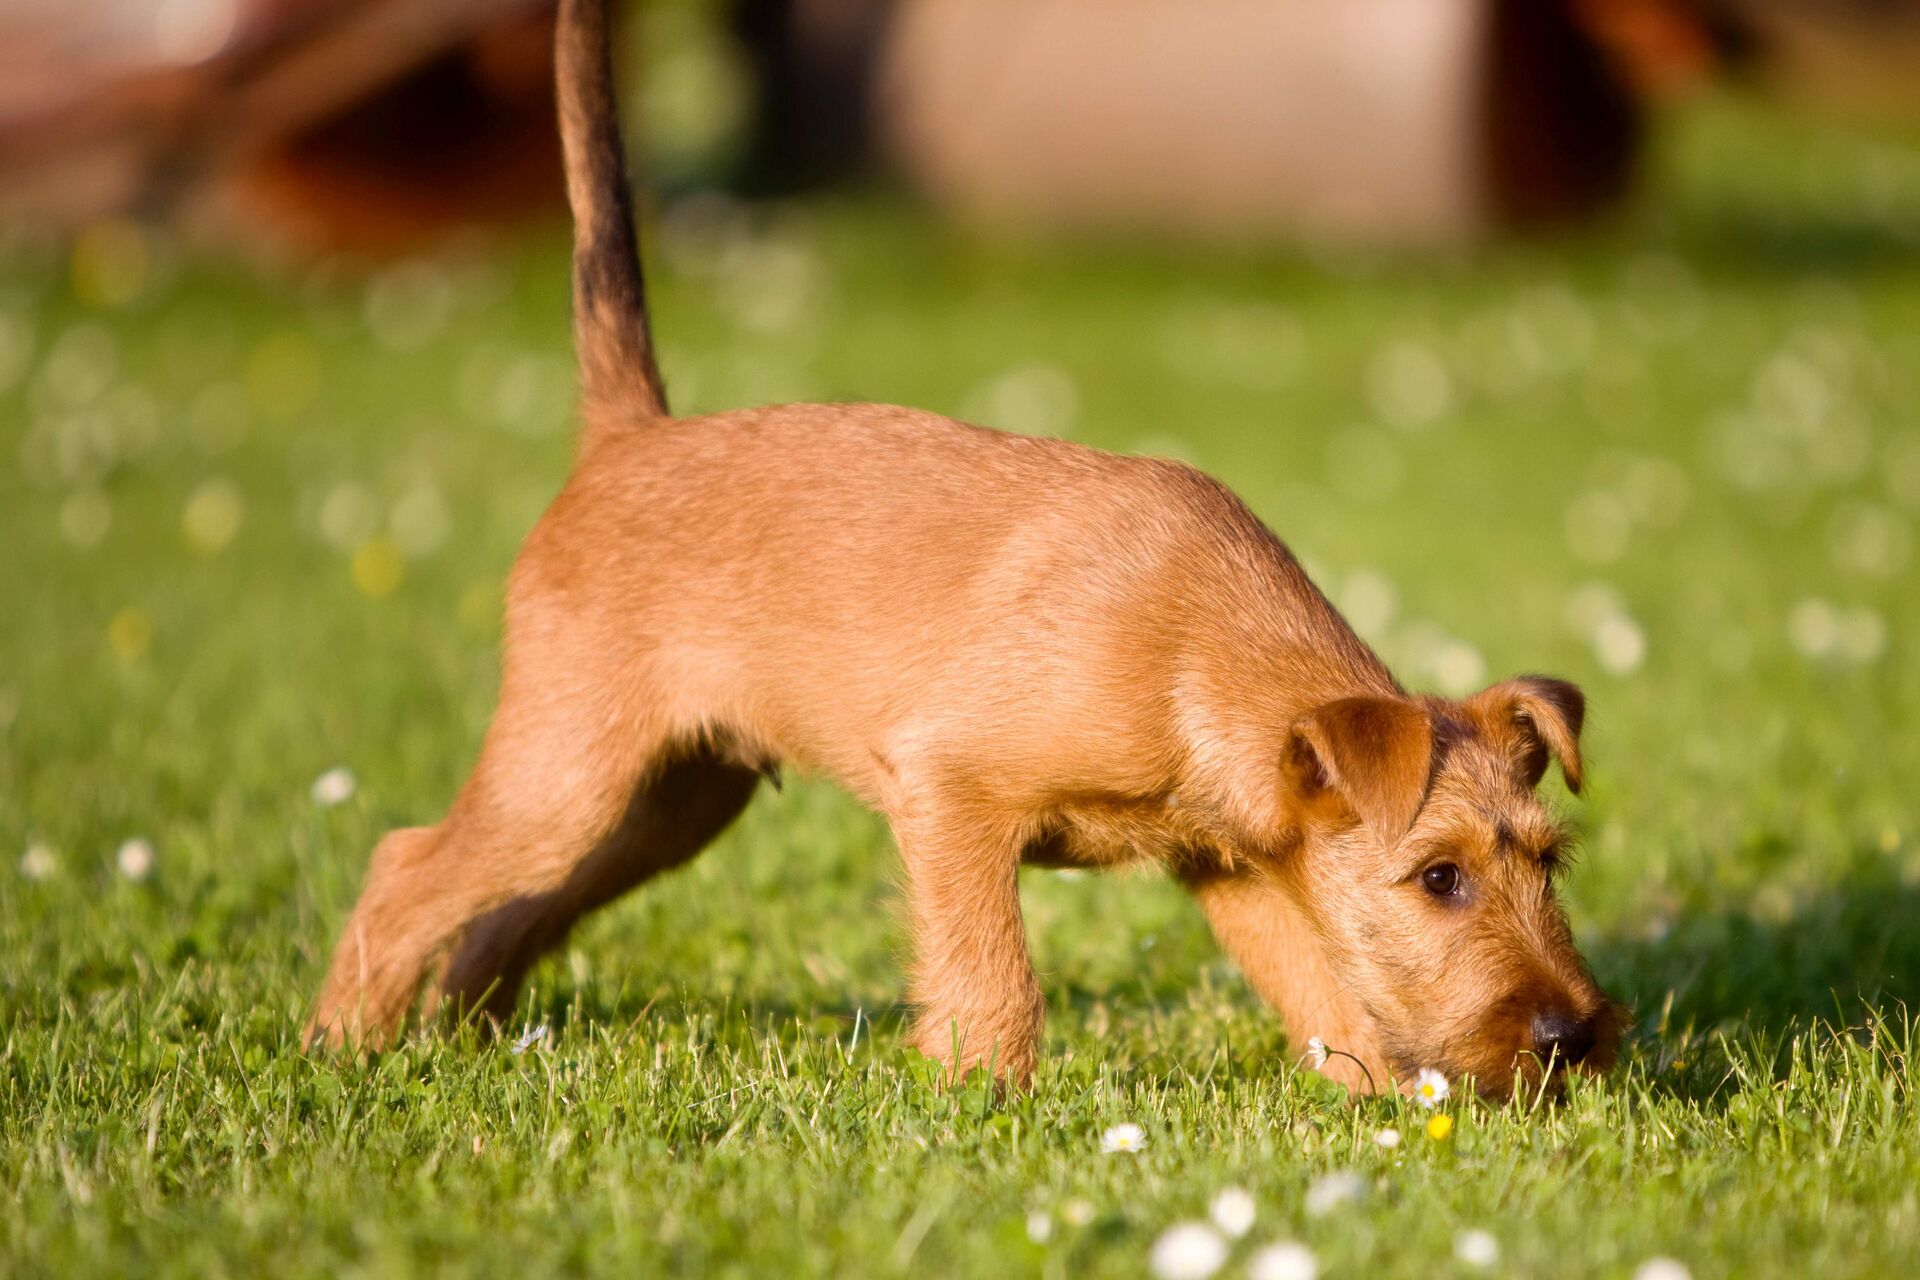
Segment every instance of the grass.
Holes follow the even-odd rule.
[[[893,855],[882,825],[818,783],[765,795],[707,857],[592,920],[535,978],[522,1017],[552,1034],[524,1055],[465,1036],[422,1038],[362,1066],[303,1057],[295,1033],[373,841],[388,827],[436,818],[473,754],[491,704],[498,586],[518,540],[567,470],[570,374],[559,236],[364,278],[337,269],[253,270],[106,233],[72,258],[16,243],[0,271],[0,841],[0,1202],[0,1268],[14,1275],[1140,1274],[1158,1234],[1239,1183],[1261,1206],[1229,1274],[1259,1242],[1305,1240],[1329,1274],[1446,1274],[1457,1230],[1491,1230],[1506,1274],[1626,1275],[1651,1255],[1677,1256],[1697,1275],[1890,1275],[1920,1253],[1920,1150],[1908,1005],[1920,991],[1920,602],[1912,541],[1920,506],[1920,152],[1718,106],[1680,123],[1646,202],[1623,224],[1581,237],[1436,259],[978,244],[876,198],[717,218],[683,204],[655,243],[666,367],[683,409],[802,397],[892,399],[1120,448],[1182,453],[1233,482],[1416,685],[1552,669],[1589,688],[1591,796],[1574,805],[1588,851],[1568,889],[1578,931],[1604,982],[1639,1014],[1619,1071],[1554,1108],[1452,1100],[1453,1136],[1433,1142],[1403,1102],[1348,1103],[1308,1075],[1170,884],[1028,873],[1022,892],[1052,1011],[1045,1068],[1030,1097],[938,1092],[903,1047]],[[1304,1189],[1343,1167],[1365,1175],[1364,1202],[1312,1218]],[[1148,1132],[1142,1155],[1101,1156],[1101,1131],[1130,1120]],[[344,804],[316,804],[309,784],[338,765],[359,783]],[[138,836],[156,851],[144,881],[118,872],[115,849]],[[1042,1246],[1024,1225],[1038,1209],[1056,1229]]]

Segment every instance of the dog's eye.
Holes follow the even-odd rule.
[[[1459,889],[1461,877],[1459,869],[1454,863],[1439,863],[1428,867],[1423,871],[1421,877],[1424,887],[1431,893],[1439,897],[1446,897],[1455,894]]]

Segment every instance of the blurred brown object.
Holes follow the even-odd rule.
[[[121,5],[87,0],[17,0],[0,19],[0,218],[61,227],[113,214],[164,215],[318,247],[381,251],[403,248],[455,226],[498,222],[560,203],[558,143],[552,123],[551,0],[159,0],[149,5]]]
[[[750,193],[798,191],[887,160],[950,211],[979,222],[1441,244],[1601,212],[1630,186],[1649,108],[1733,66],[1803,102],[1920,113],[1920,0],[729,0],[735,38],[753,77],[753,127],[736,185]],[[400,252],[459,228],[511,222],[563,204],[552,110],[552,0],[0,0],[0,223],[76,228],[108,216],[170,217],[221,233],[327,249]]]
[[[1709,16],[1690,0],[1574,0],[1575,20],[1618,60],[1633,84],[1646,96],[1659,99],[1672,98],[1705,82],[1722,65],[1724,39]]]
[[[884,128],[900,161],[941,202],[980,220],[1065,225],[1098,224],[1409,243],[1437,242],[1592,212],[1625,189],[1641,134],[1638,107],[1622,76],[1563,4],[1540,0],[1012,0],[903,0],[889,44],[878,98]]]
[[[1920,0],[1695,0],[1701,10],[1738,38],[1746,68],[1762,86],[1801,105],[1856,117],[1911,120],[1920,114]]]

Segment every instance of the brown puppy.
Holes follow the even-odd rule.
[[[669,418],[650,342],[608,67],[605,0],[562,0],[558,44],[560,115],[576,229],[574,329],[583,375],[585,435],[575,472],[527,542],[510,580],[501,702],[476,769],[440,825],[396,831],[381,843],[317,1004],[310,1034],[322,1042],[382,1043],[396,1031],[429,975],[441,1000],[507,1014],[526,968],[585,912],[693,856],[745,806],[759,776],[783,761],[833,777],[890,819],[905,864],[916,945],[917,1046],[960,1072],[981,1064],[1016,1082],[1031,1075],[1044,1008],[1024,938],[1016,878],[1021,862],[1093,866],[1157,860],[1191,887],[1222,941],[1301,1043],[1316,1035],[1365,1066],[1335,1057],[1328,1073],[1380,1088],[1429,1066],[1501,1093],[1544,1060],[1602,1065],[1613,1051],[1614,1013],[1574,950],[1552,887],[1561,833],[1533,791],[1553,755],[1577,790],[1582,696],[1562,681],[1519,678],[1460,702],[1408,695],[1311,583],[1288,552],[1224,486],[1185,466],[979,429],[916,410],[870,405],[794,406]]]

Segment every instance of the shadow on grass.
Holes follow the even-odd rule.
[[[1902,234],[1885,221],[1740,203],[1719,203],[1693,211],[1673,233],[1672,246],[1690,261],[1724,278],[1809,275],[1848,276],[1911,265],[1920,260],[1920,240]]]
[[[1743,910],[1682,911],[1666,935],[1656,939],[1615,936],[1594,942],[1590,955],[1602,984],[1634,1009],[1643,1033],[1660,1027],[1703,1032],[1743,1028],[1766,1035],[1785,1035],[1819,1021],[1845,1025],[1859,1022],[1868,1012],[1920,1006],[1920,888],[1902,881],[1896,868],[1878,860],[1858,865],[1850,875],[1819,890],[1780,899],[1790,910],[1765,919]]]

